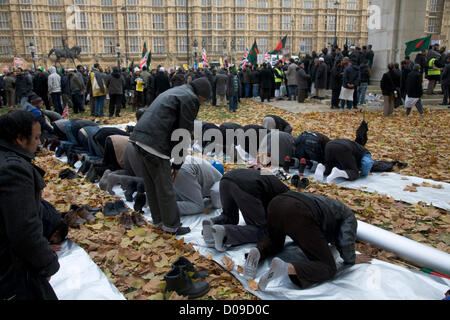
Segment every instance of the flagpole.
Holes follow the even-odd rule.
[[[190,62],[189,49],[189,23],[188,8],[189,8],[188,4],[189,0],[185,0],[186,6],[186,33],[187,37],[186,41],[187,57],[187,64],[189,67]]]

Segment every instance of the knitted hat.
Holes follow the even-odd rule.
[[[29,100],[31,104],[35,105],[43,101],[41,97],[36,95],[33,95],[29,97]]]
[[[209,82],[206,77],[202,77],[192,81],[191,85],[193,86],[195,94],[202,97],[206,99],[206,100],[210,98],[211,92],[211,86]]]

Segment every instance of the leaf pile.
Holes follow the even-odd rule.
[[[159,300],[164,298],[165,281],[164,276],[171,268],[172,263],[182,256],[193,262],[198,270],[209,270],[209,274],[206,280],[212,289],[207,294],[199,299],[238,299],[253,300],[258,298],[245,290],[237,279],[215,262],[201,255],[193,249],[193,245],[184,243],[184,239],[178,239],[153,227],[151,223],[139,228],[135,226],[132,230],[127,230],[119,223],[119,217],[105,217],[101,212],[96,214],[96,222],[91,225],[83,225],[78,229],[70,228],[68,237],[73,241],[85,249],[93,260],[127,299],[146,300]],[[69,167],[57,159],[51,156],[37,157],[35,163],[46,171],[45,180],[47,185],[43,193],[43,198],[50,202],[61,212],[67,211],[71,204],[87,204],[93,207],[102,207],[106,202],[118,199],[112,196],[80,177],[72,180],[58,178],[58,172]],[[174,292],[168,292],[166,299],[185,299]],[[229,266],[235,262],[227,261]]]

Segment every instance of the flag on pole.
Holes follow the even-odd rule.
[[[247,58],[249,53],[249,50],[247,46],[246,48],[246,52],[241,60],[240,64],[240,68],[241,67],[246,63],[248,62]]]
[[[66,105],[63,111],[62,116],[62,117],[66,119],[67,118],[69,117],[69,113],[68,106]]]
[[[283,37],[274,49],[275,50],[270,51],[269,54],[277,54],[281,53],[281,51],[285,46],[287,38],[287,34],[285,37]]]
[[[257,45],[256,40],[255,40],[248,54],[247,58],[248,62],[252,64],[252,65],[256,65],[257,63],[257,54],[259,53]]]
[[[149,63],[149,55],[151,60],[151,52],[147,50],[146,42],[144,42],[144,44],[142,52],[142,59],[140,60],[139,67],[142,71],[142,69],[145,65],[148,69]]]
[[[416,39],[405,43],[406,45],[405,55],[408,56],[413,52],[422,51],[422,50],[426,50],[428,49],[431,42],[431,34],[430,36],[423,38]]]
[[[207,49],[203,48],[201,61],[203,65],[208,66],[208,62],[207,57],[206,50]]]
[[[271,56],[269,52],[266,52],[264,55],[264,61],[266,62],[270,62],[270,60]]]

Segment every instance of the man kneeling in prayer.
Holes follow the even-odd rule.
[[[329,142],[325,145],[325,151],[324,159],[325,165],[321,164],[318,164],[316,169],[314,178],[318,181],[323,181],[325,176],[327,176],[327,183],[337,178],[344,178],[353,181],[363,176],[367,176],[370,172],[374,163],[370,153],[366,148],[356,142],[346,139],[336,139]]]
[[[214,247],[219,251],[225,251],[228,247],[257,242],[267,234],[267,207],[270,201],[276,196],[289,190],[289,188],[270,172],[263,174],[260,170],[246,169],[235,169],[224,174],[220,182],[220,197],[223,209],[222,214],[211,219],[207,219],[203,220],[203,229],[202,233],[207,247]],[[239,209],[242,213],[246,225],[238,225],[239,221]]]
[[[286,235],[291,237],[294,242],[303,252],[310,261],[294,263],[288,263],[277,257],[273,259],[268,272],[261,276],[259,283],[259,290],[265,290],[271,280],[284,275],[288,275],[291,281],[302,289],[324,282],[333,278],[337,271],[335,260],[329,246],[329,242],[335,245],[344,262],[344,266],[351,266],[357,263],[365,263],[371,261],[368,257],[361,255],[355,256],[355,245],[357,226],[357,221],[352,211],[339,201],[315,194],[289,191],[273,198],[268,207],[267,221],[268,225],[268,236],[259,241],[256,248],[252,248],[248,255],[244,268],[244,275],[247,279],[255,278],[259,260],[283,252]]]
[[[176,195],[178,207],[181,215],[191,215],[205,212],[205,210],[213,210],[221,208],[219,189],[219,185],[222,175],[216,167],[209,162],[199,157],[187,156],[185,161],[181,167],[178,173],[174,188]]]

